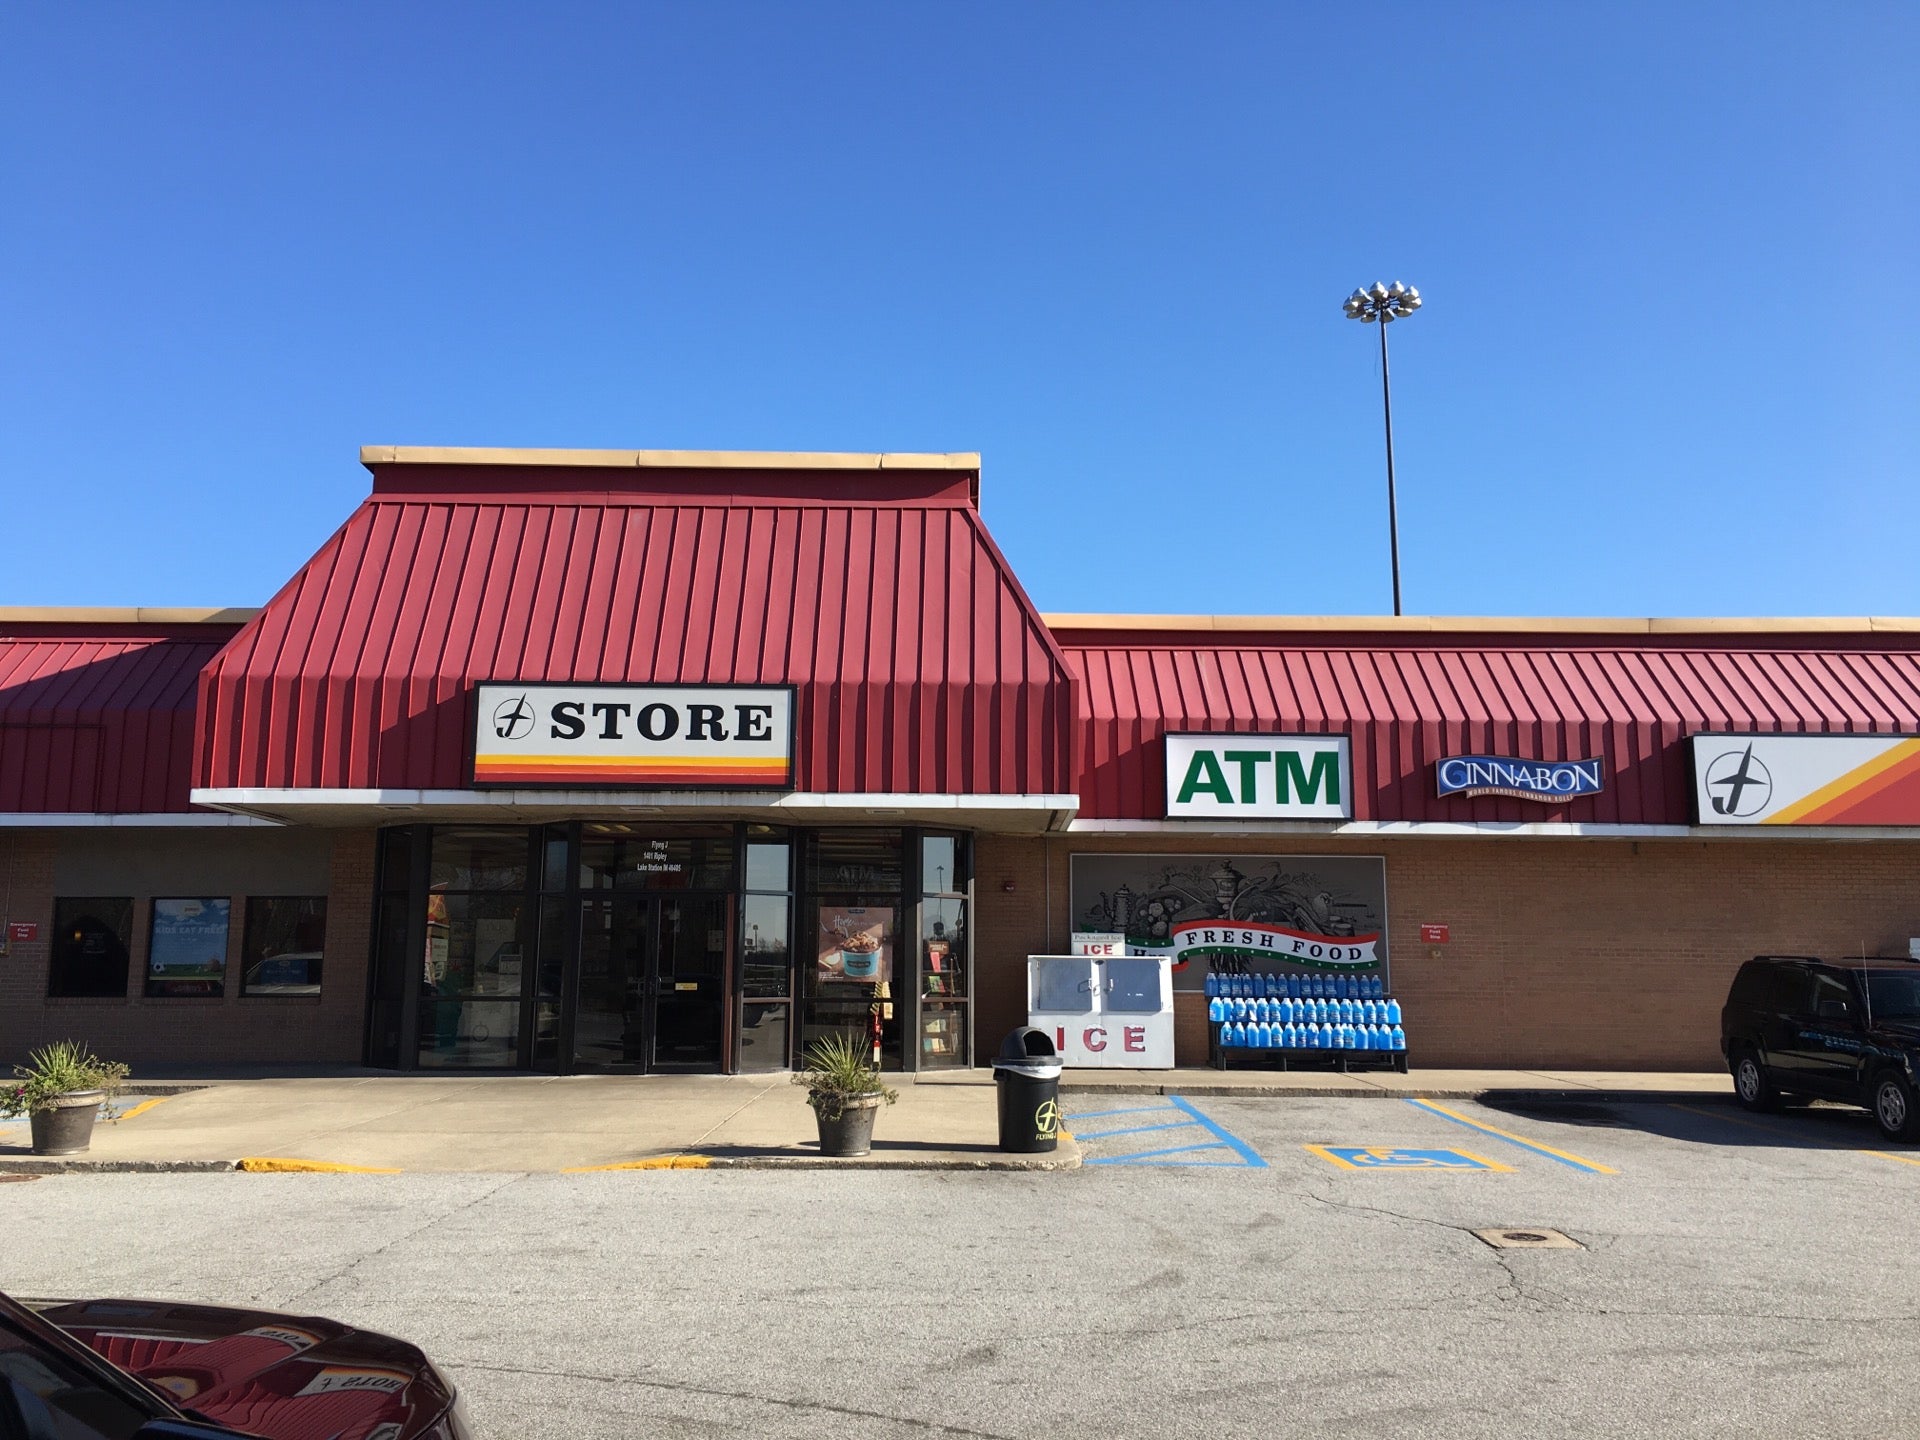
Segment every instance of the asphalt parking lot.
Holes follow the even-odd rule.
[[[666,1172],[584,1175],[94,1175],[0,1186],[5,1287],[17,1294],[133,1293],[268,1304],[355,1320],[418,1340],[455,1375],[485,1435],[1086,1435],[1809,1436],[1907,1433],[1920,1406],[1920,1307],[1905,1260],[1907,1223],[1920,1192],[1920,1152],[1884,1145],[1865,1114],[1831,1107],[1753,1118],[1725,1104],[1087,1097],[1065,1107],[1088,1164],[1071,1174]],[[1494,1250],[1477,1230],[1563,1233],[1565,1248]]]

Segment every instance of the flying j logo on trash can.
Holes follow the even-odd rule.
[[[1043,1136],[1056,1134],[1059,1122],[1059,1112],[1057,1102],[1053,1100],[1046,1100],[1035,1111],[1034,1123],[1036,1132]]]

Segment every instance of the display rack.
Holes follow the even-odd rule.
[[[1360,1071],[1392,1071],[1403,1074],[1408,1072],[1408,1050],[1392,1050],[1270,1048],[1220,1044],[1217,1027],[1210,1027],[1213,1031],[1211,1043],[1213,1068],[1224,1071],[1230,1068],[1309,1071],[1316,1070],[1345,1074]]]
[[[1319,1070],[1343,1073],[1365,1070],[1408,1072],[1403,1006],[1388,992],[1384,975],[1330,977],[1291,971],[1207,976],[1210,1062],[1219,1070],[1234,1066],[1280,1070]]]

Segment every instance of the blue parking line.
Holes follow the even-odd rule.
[[[1268,1168],[1267,1163],[1252,1148],[1219,1125],[1181,1097],[1171,1095],[1170,1100],[1173,1105],[1187,1113],[1241,1157],[1244,1163],[1251,1168]]]
[[[1163,1123],[1132,1126],[1101,1132],[1073,1132],[1077,1141],[1092,1141],[1134,1134],[1198,1127],[1213,1137],[1196,1143],[1125,1154],[1085,1157],[1085,1165],[1118,1165],[1181,1166],[1199,1168],[1268,1168],[1267,1163],[1255,1151],[1191,1104],[1178,1097],[1167,1097],[1164,1104],[1067,1116],[1068,1123],[1076,1127],[1082,1121],[1110,1116],[1176,1113],[1184,1118]],[[1166,1157],[1223,1149],[1233,1154],[1233,1160],[1203,1159],[1175,1160]]]
[[[1188,1127],[1195,1123],[1189,1120],[1182,1120],[1166,1124],[1138,1126],[1100,1132],[1087,1133],[1076,1130],[1071,1132],[1076,1140],[1081,1141],[1112,1138],[1117,1136]]]
[[[1206,1141],[1200,1143],[1116,1156],[1097,1157],[1084,1160],[1083,1164],[1120,1164],[1153,1163],[1191,1165],[1210,1165],[1227,1168],[1245,1168],[1236,1163],[1187,1161],[1183,1162],[1158,1161],[1156,1157],[1213,1149],[1224,1148],[1221,1141]]]
[[[1163,1111],[1169,1107],[1161,1105],[1142,1107],[1133,1107],[1095,1112],[1078,1113],[1065,1117],[1071,1122],[1123,1115]]]

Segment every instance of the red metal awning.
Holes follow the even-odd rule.
[[[0,814],[169,813],[188,811],[194,741],[195,690],[198,673],[238,629],[236,623],[161,625],[0,621]]]
[[[1081,683],[1085,756],[1078,786],[1082,818],[1156,818],[1164,815],[1164,735],[1182,732],[1343,732],[1351,734],[1355,820],[1687,824],[1691,821],[1685,736],[1702,731],[1911,732],[1920,726],[1920,635],[1728,634],[1725,644],[1706,636],[1530,636],[1498,633],[1413,635],[1074,629],[1056,623],[1056,633]],[[1437,797],[1433,767],[1440,759],[1468,753],[1548,760],[1605,759],[1606,788],[1600,795],[1552,806],[1517,799]]]
[[[769,684],[796,686],[795,785],[803,793],[1057,796],[1072,789],[1075,730],[1071,680],[1060,652],[984,527],[974,503],[977,472],[953,468],[706,468],[375,463],[375,492],[203,675],[197,784],[212,790],[456,790],[470,785],[471,691],[481,680]]]

